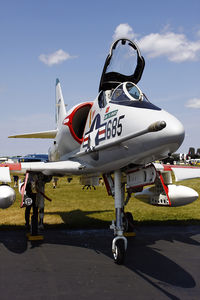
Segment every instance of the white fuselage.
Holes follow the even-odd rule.
[[[169,153],[175,152],[181,144],[184,138],[184,129],[182,124],[172,115],[161,109],[158,109],[153,106],[149,108],[135,107],[117,104],[108,101],[104,108],[99,108],[98,96],[94,102],[88,114],[81,144],[75,140],[70,131],[68,125],[64,121],[57,135],[56,140],[54,156],[56,159],[51,160],[68,160],[77,161],[86,166],[85,172],[107,172],[124,167],[130,164],[140,165],[149,163],[153,161],[167,157]],[[165,121],[166,127],[160,131],[144,133],[140,136],[131,138],[119,143],[120,139],[143,131],[153,123],[159,121]],[[65,119],[67,119],[71,112],[71,110]]]

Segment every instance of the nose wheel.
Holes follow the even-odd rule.
[[[131,212],[126,212],[124,215],[124,222],[125,232],[128,233],[134,233],[134,223],[133,216]]]
[[[125,257],[126,250],[127,246],[127,241],[125,237],[116,237],[113,239],[112,246],[112,250],[114,261],[117,264],[123,264]]]

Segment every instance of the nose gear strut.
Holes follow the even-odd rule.
[[[124,232],[123,220],[124,214],[124,202],[125,186],[122,182],[122,178],[121,171],[117,169],[114,173],[114,194],[115,206],[116,220],[115,222],[113,221],[111,226],[109,227],[114,230],[114,233],[115,237],[112,242],[112,250],[114,261],[114,262],[118,264],[122,264],[124,260],[127,247],[127,241],[126,236],[125,238],[123,234]]]

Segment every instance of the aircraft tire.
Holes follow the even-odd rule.
[[[126,212],[125,215],[125,232],[133,232],[134,230],[134,221],[132,213],[128,212]]]
[[[123,239],[119,239],[116,241],[115,250],[113,253],[114,262],[119,265],[123,264],[125,256],[125,246],[124,241]]]

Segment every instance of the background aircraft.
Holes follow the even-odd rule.
[[[195,152],[195,148],[191,147],[190,147],[186,157],[186,159],[200,159],[200,148],[197,149],[196,154]]]
[[[169,153],[167,158],[163,159],[162,162],[166,164],[167,163],[173,164],[180,163],[195,164],[200,161],[200,148],[197,149],[196,154],[195,152],[195,148],[191,147],[190,147],[188,151],[188,153],[173,153],[171,154]]]
[[[19,163],[20,162],[35,162],[33,161],[37,162],[42,161],[47,162],[48,160],[48,155],[46,154],[27,154],[29,155],[21,156],[18,158]]]
[[[125,213],[124,209],[130,198],[132,193],[139,199],[153,205],[166,206],[178,206],[190,203],[198,198],[198,194],[190,188],[172,184],[171,171],[175,173],[177,180],[180,178],[179,169],[152,163],[156,160],[162,160],[179,148],[184,138],[184,129],[182,124],[173,116],[150,102],[137,85],[141,78],[145,64],[144,60],[137,45],[130,40],[122,38],[114,42],[106,59],[101,78],[98,95],[93,102],[85,102],[75,106],[68,111],[66,110],[59,80],[56,80],[56,129],[50,131],[30,133],[12,136],[12,138],[49,138],[55,139],[48,153],[49,162],[30,162],[6,165],[0,169],[0,181],[9,182],[10,178],[10,172],[32,174],[44,183],[52,176],[67,176],[76,175],[80,176],[82,185],[96,185],[100,176],[103,176],[108,193],[114,197],[116,217],[111,226],[114,232],[114,238],[112,242],[112,250],[114,261],[119,264],[123,262],[127,245],[125,233],[133,230],[131,213]],[[0,207],[5,208],[11,205],[15,198],[14,191],[5,184],[0,187]],[[181,178],[194,176],[184,171]],[[145,185],[153,185],[152,187],[142,190]],[[31,222],[36,222],[34,217]],[[198,171],[195,176],[199,176]]]

